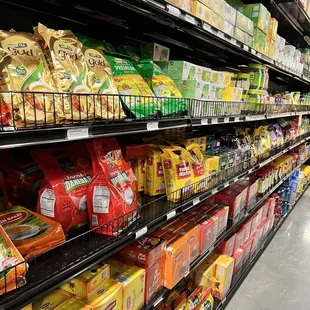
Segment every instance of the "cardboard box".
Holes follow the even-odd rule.
[[[251,229],[250,236],[255,232],[260,222],[259,219],[260,221],[259,213],[256,212],[252,217],[251,220]]]
[[[55,290],[42,298],[40,298],[36,300],[32,303],[32,309],[35,310],[39,310],[44,309],[53,310],[55,309],[64,302],[72,298],[72,295],[64,291],[59,290]]]
[[[200,254],[204,253],[209,247],[213,245],[216,240],[217,236],[218,223],[218,219],[217,217],[213,217],[211,218],[206,220],[199,225],[200,237]]]
[[[235,244],[234,249],[234,253],[239,247],[240,249],[241,244],[246,240],[244,239],[245,233],[245,229],[243,226],[236,234]]]
[[[219,253],[225,255],[232,256],[234,251],[236,236],[236,234],[233,234],[232,236],[225,240],[220,243],[219,248]]]
[[[195,287],[197,287],[201,285],[206,288],[211,287],[215,273],[215,267],[216,267],[215,263],[209,262],[210,263],[206,262],[208,263],[203,263],[199,266],[197,268],[194,272],[194,283]]]
[[[220,15],[215,12],[212,12],[212,24],[211,22],[212,26],[213,26],[219,30],[223,31],[224,29],[224,20],[223,16]],[[223,1],[221,0],[216,0],[219,1]]]
[[[210,68],[202,67],[202,80],[203,82],[207,82],[207,83],[211,82],[211,78],[212,70]]]
[[[243,263],[244,255],[244,250],[242,248],[238,248],[233,255],[234,261],[235,259],[234,263],[234,267],[233,274],[234,274],[239,271]]]
[[[70,298],[72,299],[69,299],[64,302],[56,308],[54,309],[57,310],[69,310],[67,309],[74,310],[91,310],[92,308],[81,301],[78,300],[74,298]]]
[[[195,79],[196,71],[196,65],[185,61],[169,61],[168,70],[168,75],[171,79],[176,80],[193,80]]]
[[[212,286],[212,295],[220,300],[224,297],[225,297],[230,287],[231,282],[233,273],[234,263],[234,258],[224,255],[220,255],[216,261],[215,262],[215,275],[214,280]]]
[[[245,32],[240,29],[236,27],[235,26],[234,33],[234,38],[238,41],[244,43],[245,41]]]
[[[213,10],[213,0],[199,0],[199,1],[210,9]]]
[[[224,24],[223,32],[228,35],[232,37],[234,37],[234,29],[235,27],[227,21],[225,21]]]
[[[239,13],[240,12],[253,21],[255,27],[259,28],[262,31],[266,34],[267,34],[269,26],[269,24],[271,16],[266,7],[259,3],[255,4],[251,4],[240,6],[238,8]]]
[[[103,280],[110,277],[110,266],[106,264],[97,264],[90,269],[84,272],[67,282],[66,282],[60,286],[62,290],[72,294],[84,300],[88,300],[95,289],[99,287]]]
[[[87,301],[87,305],[89,305],[92,310],[97,310],[108,309],[113,306],[113,310],[120,310],[124,309],[123,306],[123,285],[111,279],[105,279],[93,296]]]
[[[269,217],[273,216],[275,212],[275,208],[276,200],[273,198],[269,198],[268,201],[269,204],[268,209],[267,217]]]
[[[229,207],[225,206],[226,207],[221,207],[217,208],[214,210],[210,211],[209,215],[212,217],[217,217],[218,219],[218,223],[217,236],[219,236],[222,232],[226,230],[228,219],[228,217]]]
[[[196,0],[193,0],[192,3],[192,14],[197,17],[209,24],[212,24],[212,10],[206,6],[200,1]]]
[[[213,12],[220,16],[222,18],[224,18],[225,8],[225,1],[223,0],[213,0],[213,9],[212,7]]]
[[[184,98],[198,99],[202,99],[203,97],[202,89],[203,87],[203,83],[195,80],[191,80],[190,79],[186,80],[174,80],[175,83]]]
[[[253,239],[251,236],[250,238],[248,238],[245,242],[240,245],[240,248],[243,249],[244,253],[243,251],[243,261],[246,262],[250,257],[251,251],[251,247]]]
[[[250,237],[251,231],[252,219],[248,220],[243,226],[244,230],[244,241],[245,241]]]
[[[224,12],[225,10],[224,17],[225,21],[234,26],[236,25],[236,16],[237,12],[235,8],[232,7],[232,6],[225,2],[224,5]]]
[[[266,43],[267,39],[266,34],[261,31],[260,29],[256,28],[254,29],[254,33],[252,47],[253,48],[261,53],[266,54],[267,54],[267,47]]]
[[[229,206],[229,218],[235,218],[240,212],[244,205],[242,205],[243,194],[241,193],[236,192],[235,190],[230,189],[225,191],[220,192],[215,196],[216,200],[217,203]]]
[[[151,58],[153,62],[154,61],[160,61],[169,62],[170,53],[170,49],[169,48],[156,43],[142,43],[141,46],[141,50],[142,58]]]
[[[278,22],[275,18],[271,18],[270,21],[268,31],[268,35],[271,40],[275,41],[277,36],[278,24]]]
[[[246,207],[250,207],[251,206],[256,202],[256,198],[258,191],[258,178],[256,177],[251,177],[247,180],[242,181],[239,183],[245,186],[248,186],[247,190],[246,199]]]
[[[191,11],[191,0],[168,0],[166,1],[173,5],[185,11],[190,13]]]
[[[238,11],[236,11],[236,25],[235,23],[236,28],[237,28],[243,31],[244,32],[248,31],[247,30],[248,22],[246,16],[241,13]]]

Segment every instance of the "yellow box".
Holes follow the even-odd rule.
[[[212,176],[213,178],[218,173],[219,161],[219,157],[217,156],[204,156],[204,162],[206,174],[206,177]]]
[[[193,0],[192,3],[192,9],[191,7],[192,12],[191,13],[202,20],[210,24],[212,23],[212,10],[199,1],[197,0]]]
[[[72,295],[64,291],[56,290],[55,291],[40,299],[33,302],[32,307],[33,310],[51,310],[55,309],[64,302],[69,299],[72,298]]]
[[[224,23],[224,18],[216,13],[214,12],[212,12],[212,22],[211,24],[216,28],[219,30],[223,31],[224,29],[225,21]]]
[[[217,298],[221,300],[226,294],[228,291],[230,287],[231,282],[233,273],[234,262],[234,258],[231,257],[226,255],[221,255],[216,259],[215,264],[215,275],[212,287],[212,295]]]
[[[81,301],[78,300],[74,298],[72,298],[67,300],[57,307],[55,310],[91,310],[91,307],[87,305]]]
[[[215,273],[215,263],[210,262],[208,263],[204,263],[195,270],[194,277],[194,281],[195,287],[197,287],[201,285],[207,288],[212,286],[213,280]]]
[[[211,10],[213,10],[213,0],[199,0],[200,2],[206,6]]]
[[[99,310],[108,309],[119,310],[123,310],[123,289],[121,284],[111,279],[105,279],[99,287],[94,295],[87,301],[87,305],[89,305],[92,310]]]
[[[98,264],[69,281],[65,283],[60,286],[61,289],[74,295],[79,297],[84,300],[88,300],[91,296],[92,292],[101,284],[104,279],[110,277],[110,266],[106,264]]]
[[[33,308],[32,309],[32,304],[31,303],[21,309],[19,310],[32,310]]]
[[[122,284],[123,288],[123,309],[130,310],[134,310],[143,308],[144,302],[145,276],[145,270],[136,266],[131,266],[117,276],[118,277],[112,278],[118,283]]]

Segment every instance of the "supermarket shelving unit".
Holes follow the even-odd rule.
[[[92,3],[84,1],[78,1],[66,3],[54,0],[37,2],[29,1],[26,6],[22,1],[0,1],[0,9],[20,14],[25,13],[31,23],[34,19],[44,21],[45,17],[51,24],[56,20],[67,27],[100,38],[111,35],[92,27],[96,25],[110,25],[116,32],[123,31],[126,38],[130,36],[137,40],[155,40],[180,48],[180,52],[197,59],[211,59],[220,63],[236,65],[242,61],[263,63],[268,65],[275,75],[280,75],[293,85],[298,85],[302,90],[310,86],[310,74],[298,75],[287,68],[187,13],[182,11],[162,0],[108,0],[101,3]],[[177,217],[226,187],[240,180],[294,148],[310,139],[310,133],[271,151],[270,157],[253,163],[249,160],[238,164],[245,168],[234,169],[229,178],[225,178],[225,171],[218,174],[216,184],[209,178],[204,180],[209,190],[190,196],[183,189],[178,193],[181,198],[176,202],[171,202],[166,195],[155,199],[145,196],[136,215],[136,222],[122,233],[112,237],[91,231],[84,232],[59,246],[30,261],[26,285],[14,291],[0,296],[0,309],[16,309],[26,305],[38,297],[56,288],[62,283],[115,253],[147,233],[159,227],[169,219]],[[165,129],[184,127],[193,128],[212,125],[245,122],[257,122],[273,118],[294,117],[310,114],[310,106],[287,106],[279,111],[267,106],[263,106],[254,112],[249,110],[244,102],[239,114],[228,114],[224,112],[213,113],[193,114],[137,120],[129,115],[125,120],[95,121],[77,121],[61,125],[35,124],[20,126],[15,124],[11,127],[2,127],[0,134],[0,149],[95,138],[157,131]],[[228,236],[255,211],[269,194],[282,184],[289,174],[264,195],[258,198],[254,207],[230,222],[227,229],[210,248],[192,263],[191,270],[200,264],[217,245]],[[220,309],[230,297],[246,275],[255,261],[277,231],[279,225],[270,235],[253,261],[244,270],[232,287],[226,300],[219,303],[216,309]],[[145,309],[151,309],[163,300],[167,290],[162,290]],[[209,102],[210,105],[234,105],[237,103],[217,102]],[[108,225],[117,226],[118,218],[100,228],[104,231]],[[198,102],[189,99],[188,106],[192,107]],[[17,30],[23,30],[21,22]],[[139,23],[145,23],[142,30]],[[0,21],[7,24],[12,21]],[[300,163],[291,173],[301,165]],[[56,23],[56,27],[61,27]]]

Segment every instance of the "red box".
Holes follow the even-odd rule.
[[[236,238],[236,233],[229,238],[221,242],[218,248],[219,252],[220,253],[225,255],[232,256],[234,251],[235,242]]]
[[[167,231],[174,232],[178,230],[187,224],[188,224],[188,221],[180,219],[175,219],[177,220],[174,220],[162,227],[161,229]]]
[[[241,207],[241,211],[246,205],[247,194],[248,188],[248,184],[246,184],[243,182],[240,181],[231,185],[226,189],[223,191],[226,192],[230,190],[230,189],[235,191],[239,194],[241,195],[241,203],[240,201]]]
[[[272,217],[270,216],[274,215],[275,210],[276,200],[273,198],[269,198],[268,200],[269,204],[267,217]]]
[[[263,220],[259,226],[259,229],[261,226],[263,230],[262,231],[262,238],[265,238],[266,234],[267,235],[269,223],[268,220],[268,218],[267,218]]]
[[[257,220],[259,225],[262,221],[262,216],[263,210],[261,206],[256,213],[258,214],[258,219]]]
[[[262,208],[262,221],[266,219],[268,214],[269,202],[267,201],[266,200],[261,208]]]
[[[257,248],[262,236],[262,229],[257,229],[253,234],[252,238],[253,238],[251,246],[251,256],[257,249]]]
[[[242,248],[238,248],[234,253],[232,257],[235,259],[234,265],[234,269],[233,274],[234,274],[238,271],[239,271],[243,263],[244,255],[244,250]]]
[[[243,226],[236,234],[235,244],[234,251],[235,252],[241,245],[244,241],[245,229]]]
[[[121,150],[122,150],[122,154],[125,160],[129,160],[142,158],[146,158],[148,153],[149,145],[147,144],[138,144],[134,145],[122,145]]]
[[[243,198],[242,193],[239,193],[234,190],[229,190],[225,191],[222,191],[215,196],[216,202],[223,205],[228,206],[229,206],[229,218],[233,218],[239,214],[241,209],[245,206],[243,205],[244,206],[241,205],[242,201]]]
[[[251,227],[250,236],[255,232],[259,224],[258,219],[259,221],[259,215],[260,214],[256,213],[252,216],[251,221]]]
[[[200,254],[201,254],[205,251],[212,245],[213,245],[216,240],[217,236],[218,219],[216,218],[211,218],[206,220],[199,225],[200,235]]]
[[[248,188],[246,201],[246,205],[247,207],[250,206],[256,201],[256,199],[258,192],[258,187],[259,177],[252,175],[254,176],[250,176],[247,180],[240,182],[245,182],[243,183],[248,184]]]
[[[218,222],[217,235],[218,236],[224,231],[226,230],[227,224],[228,219],[229,207],[219,207],[209,213],[210,216],[214,216],[218,218]]]
[[[251,229],[252,219],[251,219],[247,221],[243,226],[245,230],[244,235],[244,241],[248,239],[249,238],[251,233]]]
[[[241,244],[240,248],[243,249],[244,253],[243,254],[243,261],[245,262],[249,259],[251,252],[251,247],[253,239],[251,236],[250,238],[248,238],[245,242]]]

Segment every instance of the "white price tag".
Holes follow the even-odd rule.
[[[151,131],[158,130],[159,128],[159,123],[156,121],[151,121],[153,122],[148,122],[147,125],[147,131]]]
[[[156,303],[155,301],[153,305],[154,307],[154,308],[158,305],[163,301],[163,296],[161,296],[157,301],[156,299]]]
[[[224,184],[224,187],[228,187],[229,185],[228,181],[227,183],[226,181]]]
[[[224,119],[224,123],[228,123],[229,121],[229,117],[225,117]]]
[[[89,128],[87,127],[83,127],[81,128],[68,129],[67,132],[67,137],[69,140],[80,139],[89,137]]]
[[[200,199],[201,198],[197,197],[193,199],[193,206],[197,205],[200,201]]]
[[[252,47],[250,50],[253,55],[256,55],[256,52]],[[259,55],[259,53],[257,53],[257,55]],[[260,56],[258,56],[258,57],[259,57]]]
[[[233,38],[232,37],[230,41],[233,45],[237,45],[237,41]]]
[[[258,58],[261,58],[263,56],[259,53],[256,54]]]
[[[217,35],[219,36],[217,37],[224,38],[224,33],[220,31],[219,30]]]
[[[136,232],[135,235],[136,239],[137,239],[146,234],[148,230],[147,226],[144,227]]]
[[[176,216],[176,210],[174,210],[170,212],[166,215],[167,219],[168,220]]]
[[[249,47],[247,45],[243,45],[243,48],[245,51],[249,51]]]
[[[168,12],[172,15],[178,18],[180,17],[180,10],[170,5],[167,5]]]
[[[209,24],[205,23],[203,23],[203,29],[207,31],[211,32],[211,26]]]
[[[217,189],[215,188],[211,190],[211,194],[214,195],[216,192],[217,194]]]
[[[208,119],[204,118],[205,119],[201,119],[201,125],[207,125],[208,123]]]
[[[197,25],[196,19],[192,16],[187,14],[185,16],[185,20],[190,23],[196,25]]]

